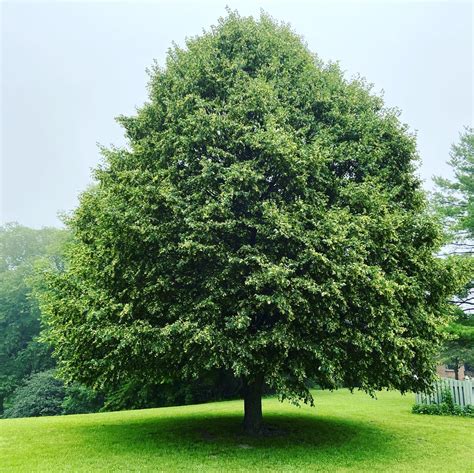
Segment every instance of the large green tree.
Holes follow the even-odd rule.
[[[433,361],[448,296],[456,289],[457,274],[448,261],[433,257],[441,241],[437,226],[427,213],[425,198],[415,174],[416,152],[415,139],[363,80],[346,80],[336,64],[323,64],[289,28],[264,15],[258,21],[231,13],[211,30],[169,50],[165,68],[152,67],[148,101],[135,116],[119,118],[130,144],[124,148],[103,149],[104,163],[95,171],[96,185],[82,195],[78,209],[67,220],[75,241],[70,249],[66,273],[50,276],[50,290],[42,299],[61,372],[66,379],[75,379],[99,388],[129,381],[192,379],[214,369],[228,369],[244,382],[244,425],[248,432],[260,432],[262,420],[261,395],[265,383],[289,400],[313,402],[306,381],[314,378],[323,388],[356,387],[369,391],[392,387],[404,391],[425,389],[433,379]]]
[[[471,275],[474,270],[474,139],[474,129],[467,127],[461,135],[458,143],[453,145],[451,149],[449,164],[452,171],[452,178],[435,177],[436,190],[433,200],[437,212],[444,224],[447,252],[463,260],[468,260],[471,264]],[[441,354],[442,361],[454,366],[456,379],[458,379],[458,369],[464,364],[474,365],[474,277],[471,277],[461,292],[451,301],[459,308],[455,312],[453,319],[447,328],[448,338],[443,347]]]

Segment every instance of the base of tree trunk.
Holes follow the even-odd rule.
[[[263,431],[262,399],[264,380],[263,375],[258,375],[252,380],[248,381],[244,381],[244,423],[243,425],[245,433],[252,435],[260,435]]]

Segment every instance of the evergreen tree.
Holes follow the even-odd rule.
[[[438,177],[433,178],[437,188],[433,199],[436,211],[444,223],[448,251],[466,262],[470,263],[472,276],[473,272],[474,236],[474,129],[468,127],[460,136],[459,143],[452,146],[449,163],[453,173],[453,179]],[[465,362],[474,366],[474,278],[471,277],[463,289],[452,302],[458,307],[450,324],[447,328],[448,339],[445,343],[441,353],[442,361],[454,367],[456,380],[458,377],[458,370]]]

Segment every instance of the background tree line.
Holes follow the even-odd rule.
[[[216,371],[195,381],[161,383],[149,382],[144,384],[132,379],[112,389],[97,392],[77,382],[66,385],[55,375],[55,362],[51,355],[52,351],[48,343],[41,339],[41,314],[37,296],[44,290],[42,272],[53,267],[57,272],[64,268],[63,252],[68,244],[69,236],[66,230],[51,228],[36,230],[13,223],[0,226],[0,415],[7,417],[20,417],[80,413],[193,403],[237,397],[241,391],[241,382],[225,371]],[[458,255],[461,259],[471,259],[474,252],[474,129],[468,128],[461,134],[459,143],[452,147],[449,163],[453,171],[453,179],[435,178],[436,190],[432,197],[433,208],[443,224],[446,237],[446,253]],[[459,367],[464,363],[469,370],[474,370],[474,284],[472,280],[452,303],[456,306],[455,314],[446,328],[446,340],[438,360],[453,366],[457,374]]]

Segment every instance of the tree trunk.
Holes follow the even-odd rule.
[[[458,359],[456,357],[454,367],[455,380],[458,380],[459,378],[459,370],[460,364]]]
[[[263,375],[258,375],[252,380],[244,382],[244,429],[246,433],[253,435],[260,434],[262,427],[262,396],[264,381]]]

